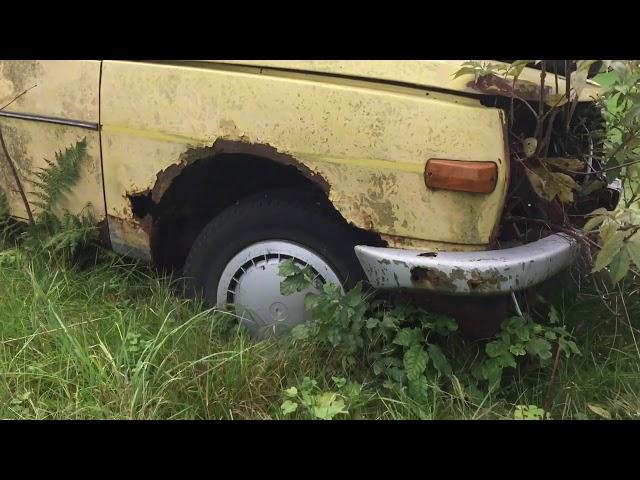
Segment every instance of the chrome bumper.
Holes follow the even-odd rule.
[[[446,252],[422,253],[418,251],[364,246],[355,246],[355,252],[372,286],[383,289],[405,288],[414,289],[422,289],[443,294],[468,296],[504,294],[529,288],[551,277],[565,268],[575,261],[578,251],[578,246],[575,240],[565,234],[555,234],[525,245],[507,249],[476,252]]]

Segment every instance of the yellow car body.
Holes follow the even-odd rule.
[[[141,195],[157,205],[181,170],[195,160],[228,151],[252,154],[268,161],[295,166],[299,172],[322,188],[337,211],[352,225],[377,234],[390,247],[435,251],[474,251],[487,249],[493,240],[502,212],[509,181],[509,155],[504,112],[480,103],[486,93],[473,87],[473,75],[454,76],[463,61],[155,61],[11,61],[0,61],[0,109],[0,124],[7,148],[24,183],[57,152],[86,137],[87,151],[79,181],[61,206],[74,214],[90,207],[94,216],[107,224],[112,247],[118,252],[143,258],[151,258],[152,230],[149,216],[135,211],[131,199]],[[495,189],[489,193],[472,193],[425,188],[425,166],[430,159],[495,163],[498,169]],[[4,153],[0,152],[0,179],[14,216],[26,219],[26,212]],[[538,71],[526,69],[520,79],[535,83],[540,76]],[[252,171],[236,171],[233,175],[251,177]],[[586,100],[595,90],[590,86],[582,94]],[[33,191],[26,194],[33,201]]]

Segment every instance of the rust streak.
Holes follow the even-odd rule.
[[[415,267],[411,269],[411,280],[416,284],[425,284],[429,287],[436,290],[444,290],[454,292],[456,288],[451,278],[441,271],[424,267]]]

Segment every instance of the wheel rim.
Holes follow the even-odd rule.
[[[218,282],[217,305],[222,306],[233,304],[237,314],[252,336],[259,338],[271,333],[280,334],[294,326],[310,319],[310,314],[304,309],[304,299],[307,293],[319,291],[326,282],[342,286],[337,274],[327,262],[317,254],[306,247],[289,241],[275,240],[255,243],[243,249],[228,262]],[[279,275],[279,266],[281,262],[291,258],[295,264],[303,268],[309,266],[314,274],[314,283],[302,291],[285,296],[280,293],[280,283],[283,279]]]

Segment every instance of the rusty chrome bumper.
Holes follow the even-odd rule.
[[[542,282],[569,266],[577,258],[578,246],[575,240],[565,234],[555,234],[525,245],[507,249],[475,252],[452,252],[422,253],[411,250],[372,247],[359,245],[355,247],[355,252],[372,286],[385,289],[405,288],[412,289],[421,289],[444,294],[470,296],[504,294],[525,289]]]

